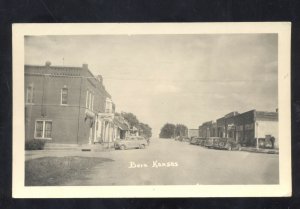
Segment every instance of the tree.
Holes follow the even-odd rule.
[[[139,122],[139,121],[136,116],[132,113],[130,113],[122,112],[121,115],[123,117],[127,120],[131,127],[135,126],[136,127],[138,126]]]
[[[182,124],[176,124],[175,131],[175,135],[178,136],[187,136],[188,129],[187,126],[186,126]]]
[[[152,128],[147,124],[139,122],[138,118],[132,113],[121,112],[121,116],[126,119],[131,127],[133,127],[133,126],[139,129],[139,131],[140,135],[145,136],[143,137],[150,138],[152,135]]]
[[[146,137],[146,138],[150,138],[152,135],[152,129],[148,124],[140,123],[139,122],[138,128],[139,126],[140,134],[140,135]]]
[[[174,124],[166,123],[161,129],[159,136],[161,138],[171,138],[175,136],[175,128],[176,126]]]

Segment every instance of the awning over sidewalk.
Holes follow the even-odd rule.
[[[95,113],[90,110],[86,109],[85,112],[86,119],[87,118],[89,118],[94,119],[95,117]]]

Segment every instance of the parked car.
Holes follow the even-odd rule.
[[[219,145],[221,141],[221,138],[214,138],[213,141],[213,148],[217,149],[220,148]]]
[[[205,146],[206,138],[200,138],[199,136],[198,141],[198,145],[203,146]]]
[[[147,142],[147,141],[144,137],[138,136],[129,136],[124,139],[118,140],[115,141],[114,145],[115,149],[119,149],[123,150],[133,148],[138,148],[142,149],[146,148]]]
[[[200,138],[196,137],[195,137],[191,139],[190,144],[195,145],[199,145]]]
[[[190,138],[188,137],[182,137],[182,141],[185,142],[190,142]]]
[[[216,144],[215,148],[221,149],[232,150],[240,150],[241,148],[241,147],[240,143],[236,142],[236,140],[232,138],[221,138],[217,141],[219,141],[218,144]]]
[[[189,137],[183,136],[178,136],[174,139],[177,141],[186,142],[190,142],[190,141]]]
[[[259,148],[263,148],[264,149],[266,148],[271,149],[272,147],[272,143],[270,139],[264,138],[258,138],[258,142]],[[255,137],[255,145],[256,147],[256,142],[257,140]]]
[[[271,149],[273,148],[273,145],[271,141],[266,139],[265,138],[264,147],[264,148]]]
[[[181,140],[180,136],[176,136],[175,139],[175,141],[181,141],[182,139]]]
[[[218,138],[216,137],[210,137],[206,138],[204,145],[204,146],[209,148],[213,148],[214,144],[214,140]]]

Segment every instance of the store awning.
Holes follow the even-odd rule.
[[[90,118],[94,119],[95,117],[95,113],[90,110],[86,109],[85,112],[85,114],[87,118]]]

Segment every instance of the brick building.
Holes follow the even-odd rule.
[[[211,122],[213,121],[203,123],[199,128],[199,132],[200,136],[205,137],[210,137],[215,136],[227,138],[234,138],[238,142],[246,146],[256,146],[259,140],[263,141],[269,138],[273,137],[275,140],[274,147],[278,149],[278,112],[271,112],[252,110],[240,114],[237,112],[232,112],[227,114],[223,117],[216,120],[216,123]]]
[[[206,121],[208,122],[204,122],[200,127],[199,125],[199,137],[211,137],[215,136],[216,132],[216,123],[212,121]]]
[[[42,66],[25,65],[25,134],[26,140],[37,139],[45,139],[52,143],[71,144],[88,144],[97,141],[97,135],[103,137],[105,125],[100,126],[98,116],[101,113],[110,112],[112,115],[114,111],[114,105],[111,101],[111,96],[105,89],[101,76],[94,77],[85,63],[82,67],[51,66],[51,62],[46,62],[46,65]],[[111,102],[110,107],[108,107],[108,100]]]

